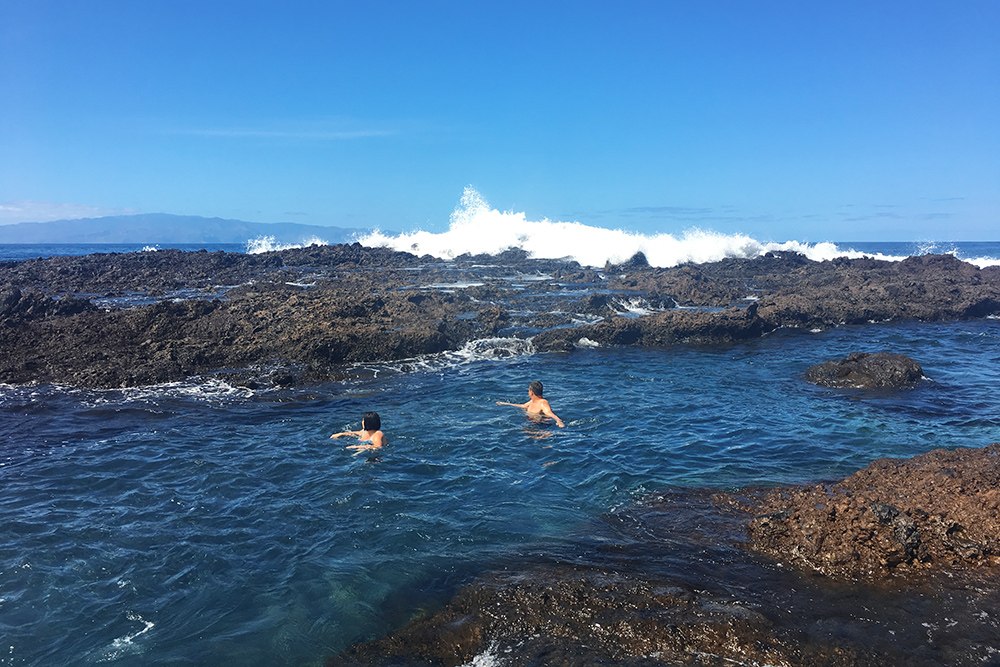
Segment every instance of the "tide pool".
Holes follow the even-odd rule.
[[[46,386],[0,388],[0,476],[4,490],[0,516],[6,538],[0,545],[0,664],[231,665],[306,665],[398,627],[417,614],[439,608],[457,588],[490,567],[531,558],[572,557],[595,519],[663,489],[725,489],[842,478],[882,456],[908,457],[937,447],[977,447],[1000,441],[1000,400],[995,390],[1000,359],[1000,320],[845,327],[819,334],[785,330],[732,348],[582,349],[568,355],[454,356],[356,368],[359,380],[295,390],[253,392],[221,385],[182,384],[137,390],[88,391]],[[907,354],[922,364],[928,379],[912,390],[885,394],[817,388],[801,379],[807,366],[852,352],[885,350]],[[352,456],[330,433],[358,427],[365,410],[378,410],[390,444],[375,455]],[[516,408],[494,405],[497,400],[523,402],[532,379],[539,379],[566,428],[531,422]]]

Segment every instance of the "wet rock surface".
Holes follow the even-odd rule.
[[[805,377],[808,381],[821,386],[841,388],[896,389],[912,386],[925,377],[921,365],[904,355],[887,352],[871,353],[853,353],[840,360],[824,362],[810,367],[806,372]]]
[[[882,458],[839,483],[770,491],[749,507],[756,515],[749,523],[750,547],[777,560],[832,576],[850,579],[878,579],[935,570],[952,571],[1000,564],[1000,443],[981,449],[935,450],[908,460]]]
[[[769,254],[761,258],[657,269],[637,256],[625,264],[596,270],[571,261],[529,259],[523,251],[511,250],[496,256],[463,256],[447,261],[354,244],[310,247],[256,255],[169,250],[0,262],[0,383],[54,382],[89,387],[139,386],[214,374],[247,386],[302,383],[342,377],[351,362],[389,361],[454,349],[487,336],[530,338],[538,351],[571,351],[582,344],[664,346],[679,344],[709,345],[753,339],[783,326],[822,329],[840,325],[908,319],[927,320],[977,318],[1000,313],[1000,270],[980,269],[949,256],[924,256],[891,263],[867,259],[812,262],[794,253]]]
[[[767,616],[750,607],[709,594],[593,568],[571,567],[539,567],[516,574],[497,574],[461,591],[444,610],[384,639],[361,645],[326,662],[327,667],[356,667],[382,665],[468,665],[478,656],[491,656],[494,662],[512,667],[551,665],[723,665],[727,664],[884,665],[885,657],[845,643],[830,645],[774,626]]]

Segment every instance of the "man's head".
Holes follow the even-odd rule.
[[[378,413],[373,411],[364,413],[362,421],[362,427],[364,430],[372,432],[380,430],[381,425]]]
[[[543,398],[543,384],[539,381],[532,381],[529,385],[529,390],[535,397],[539,398]]]

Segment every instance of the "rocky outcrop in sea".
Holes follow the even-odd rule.
[[[806,371],[805,377],[808,381],[821,386],[840,388],[885,389],[897,389],[912,386],[925,377],[922,368],[917,362],[902,354],[883,351],[872,354],[859,352],[852,353],[843,359],[816,364]]]
[[[950,572],[967,568],[994,567],[1000,564],[1000,444],[980,449],[935,450],[907,460],[880,459],[841,482],[804,487],[773,489],[749,506],[756,515],[749,523],[750,547],[780,561],[833,576],[850,579],[878,579],[933,570]]]
[[[448,261],[354,244],[305,248],[253,255],[168,250],[0,262],[0,383],[50,382],[97,388],[149,385],[209,374],[248,386],[286,385],[338,378],[352,362],[397,360],[459,348],[473,340],[497,336],[530,339],[538,351],[570,351],[580,344],[653,346],[726,344],[759,337],[781,327],[816,329],[873,322],[978,318],[1000,313],[1000,267],[981,269],[946,255],[930,255],[894,262],[863,259],[814,262],[793,253],[659,269],[637,260],[599,271],[571,261],[533,260],[515,249],[496,256],[464,256]]]

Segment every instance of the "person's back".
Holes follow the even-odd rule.
[[[552,412],[550,404],[546,399],[536,396],[532,396],[527,403],[526,411],[531,414],[548,414]]]
[[[563,422],[552,410],[549,401],[543,398],[543,384],[539,381],[532,381],[529,385],[528,394],[529,400],[523,404],[519,404],[497,401],[496,404],[523,408],[527,413],[543,415],[552,418],[560,428],[566,426]]]
[[[355,454],[362,452],[360,451],[379,449],[387,443],[387,440],[380,428],[381,424],[379,415],[375,412],[366,412],[363,417],[362,422],[362,429],[359,431],[346,431],[334,434],[329,437],[333,438],[337,438],[345,436],[355,436],[363,443],[368,442],[369,444],[348,445],[347,449],[357,450]]]

